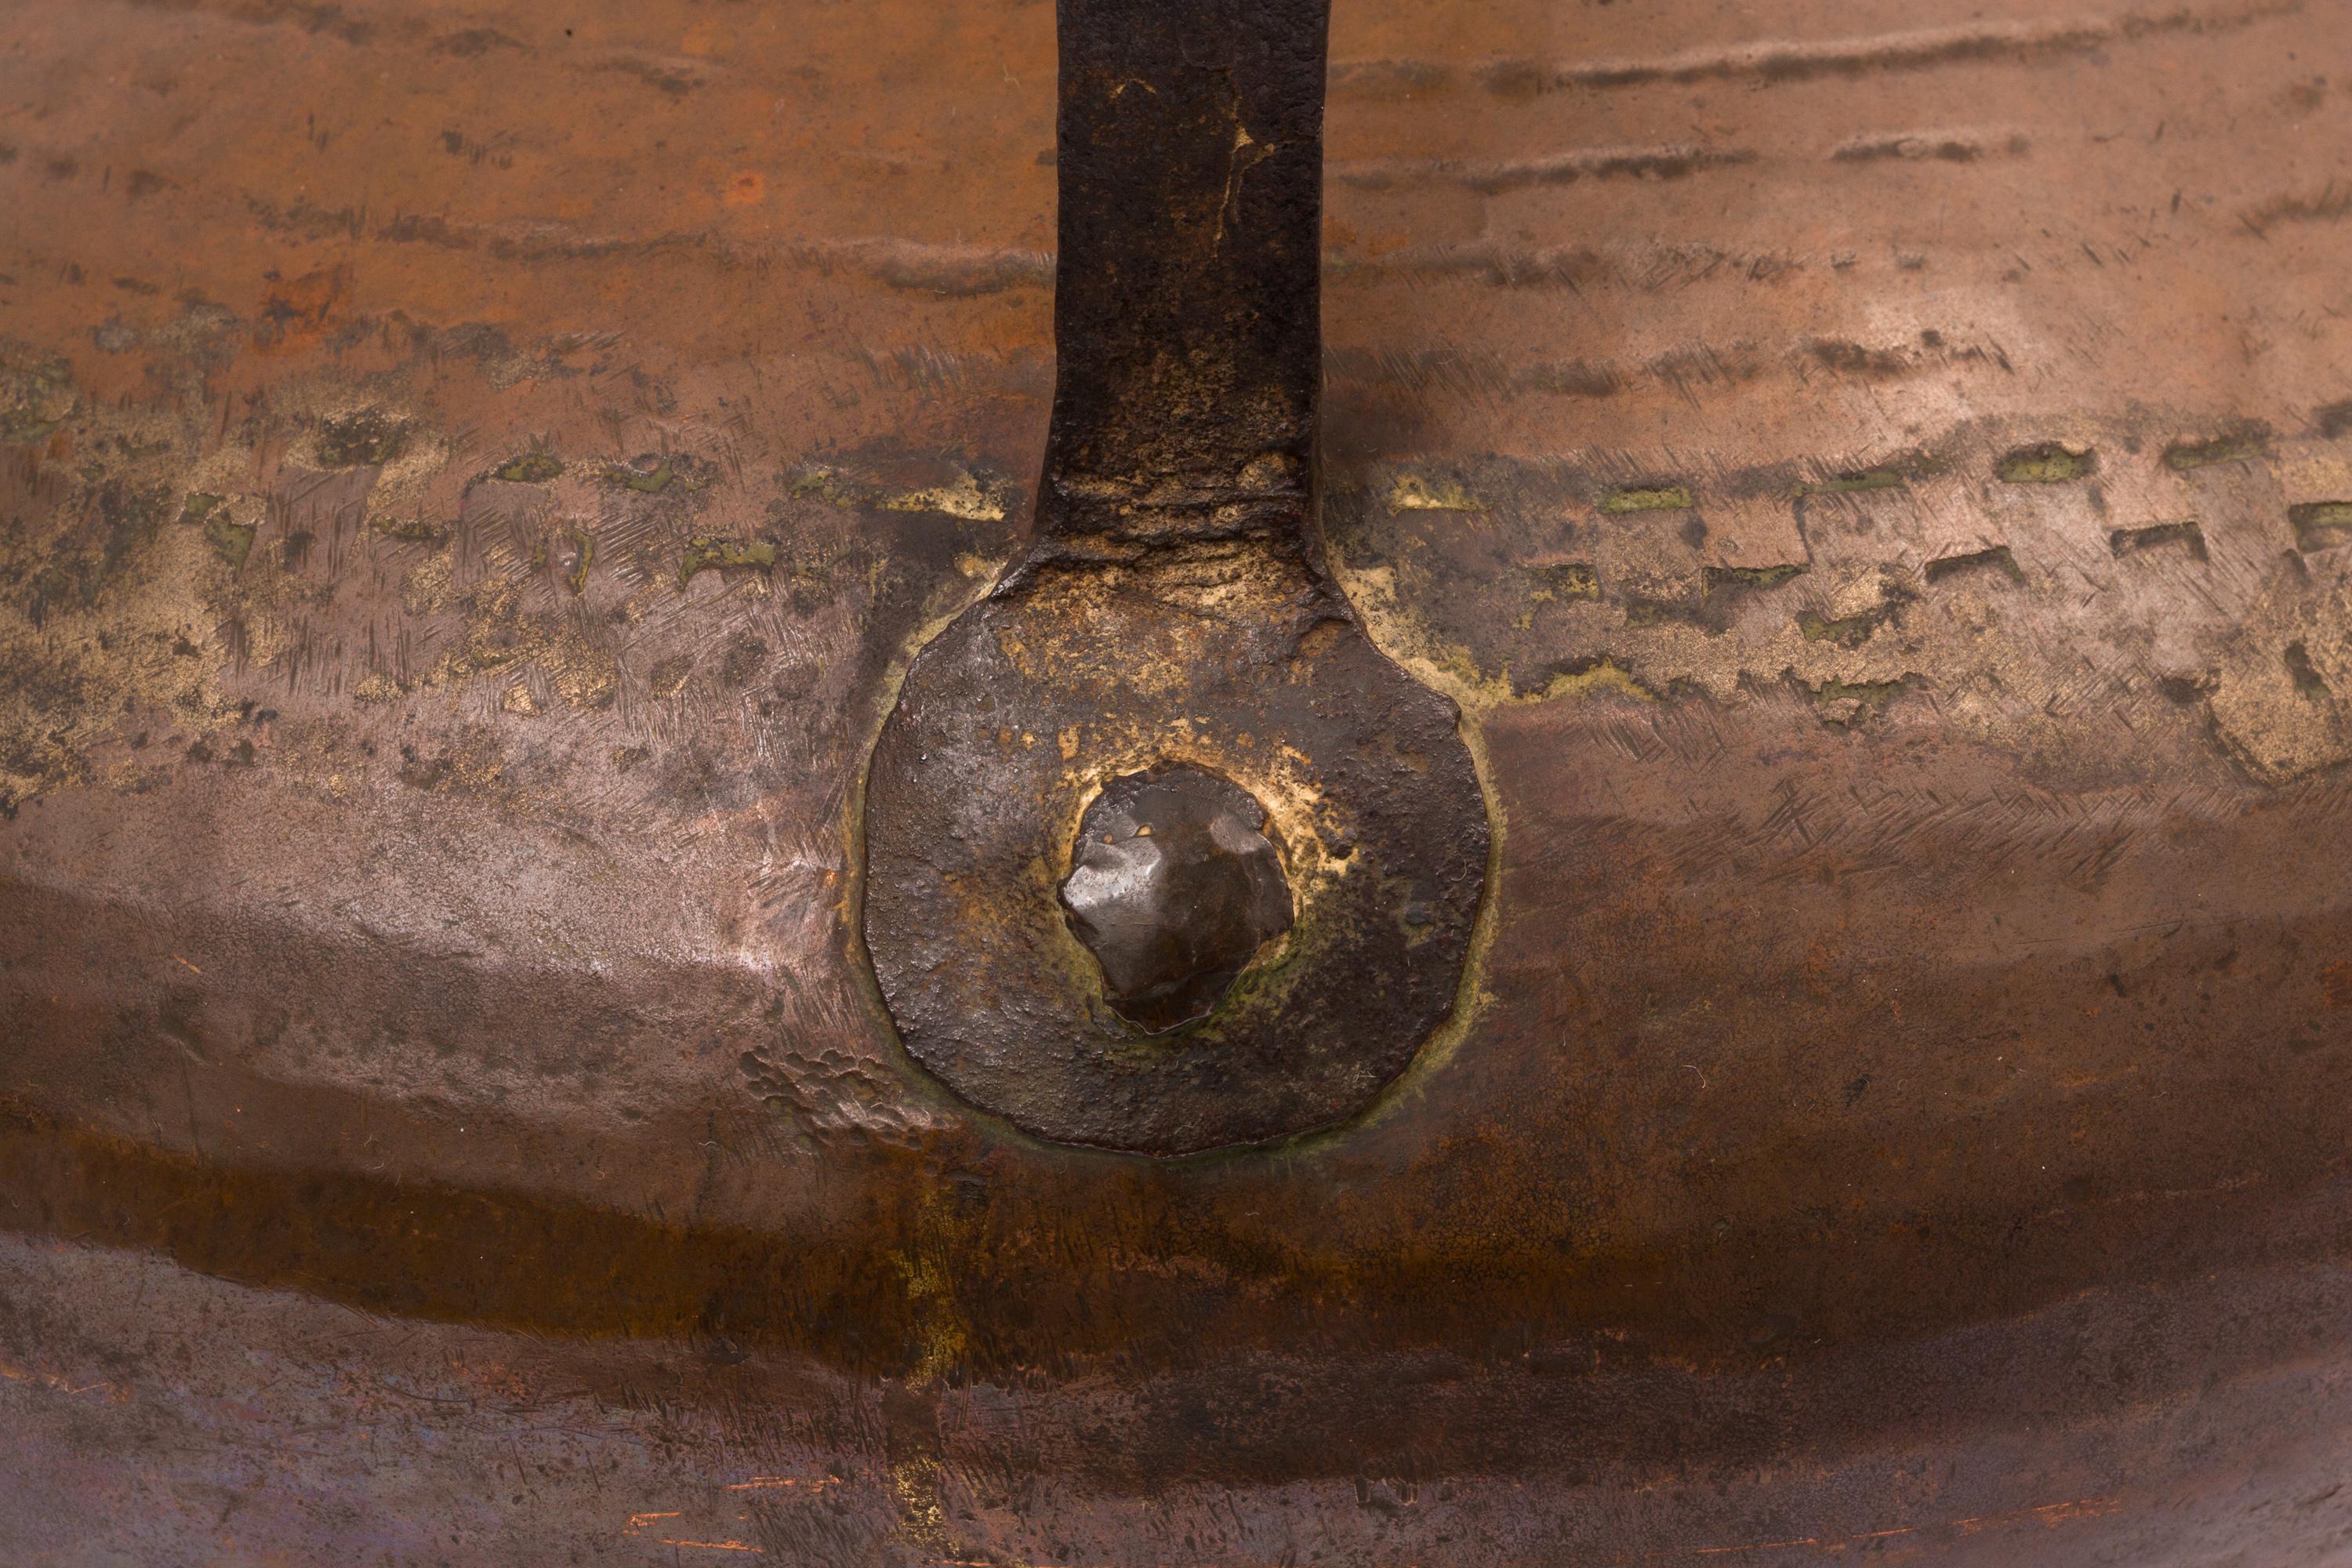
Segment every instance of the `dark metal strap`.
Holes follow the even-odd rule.
[[[1038,516],[1038,534],[1060,551],[1255,535],[1297,546],[1312,514],[1320,346],[1319,290],[1322,133],[1329,0],[1059,0],[1059,257],[1055,312],[1058,373]]]

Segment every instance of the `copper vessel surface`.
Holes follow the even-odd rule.
[[[0,1563],[1621,1565],[2352,1563],[2352,5],[2342,0],[1923,1],[1337,0],[1325,129],[1321,538],[1331,573],[1387,658],[1455,703],[1490,815],[1492,858],[1460,1008],[1361,1115],[1285,1142],[1161,1160],[1046,1142],[964,1102],[901,1048],[860,931],[865,770],[910,660],[1026,549],[1054,384],[1055,9],[1040,1],[14,0],[0,27]]]

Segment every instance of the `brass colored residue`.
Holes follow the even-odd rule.
[[[749,569],[763,573],[773,571],[779,557],[778,546],[770,540],[740,541],[704,537],[696,539],[686,549],[681,559],[677,579],[680,589],[685,588],[698,573],[712,569]]]
[[[457,684],[480,675],[505,673],[530,665],[543,671],[567,703],[583,710],[609,705],[617,690],[617,662],[613,654],[591,640],[573,616],[522,608],[523,584],[512,579],[496,579],[482,584],[464,600],[467,619],[460,638],[434,669],[436,682]]]
[[[1486,510],[1485,505],[1457,479],[1443,476],[1409,473],[1399,476],[1389,490],[1388,503],[1391,510],[1470,512]]]
[[[899,493],[887,497],[880,503],[887,510],[932,512],[975,521],[999,521],[1006,516],[1001,487],[984,487],[971,475],[966,472],[949,484]]]
[[[1632,487],[1612,489],[1603,492],[1598,504],[1602,513],[1617,515],[1653,511],[1689,510],[1693,504],[1691,493],[1685,485],[1674,484],[1652,487]]]

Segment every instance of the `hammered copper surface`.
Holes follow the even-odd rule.
[[[14,1563],[2322,1563],[2352,1560],[2352,1214],[2344,1072],[2352,1038],[2352,9],[2341,2],[1338,4],[1327,145],[1325,527],[1335,566],[1385,649],[1462,703],[1498,807],[1498,881],[1475,1010],[1356,1126],[1283,1152],[1162,1164],[1039,1146],[967,1111],[896,1051],[855,942],[852,802],[898,668],[1019,548],[1051,390],[1053,12],[1044,5],[16,0],[0,18],[0,801],[1,1213],[0,1557]]]

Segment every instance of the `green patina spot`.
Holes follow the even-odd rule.
[[[2000,545],[1968,553],[1946,557],[1927,563],[1925,568],[1925,578],[1932,584],[1958,574],[1990,570],[2021,583],[2024,581],[2024,575],[2008,545]]]
[[[1535,601],[1552,601],[1599,598],[1597,574],[1591,564],[1582,562],[1528,568],[1536,584],[1528,597]]]
[[[864,504],[866,488],[839,469],[814,465],[795,477],[791,484],[791,493],[796,497],[813,498],[839,510],[854,510]]]
[[[254,525],[237,523],[225,513],[215,518],[205,525],[207,539],[229,565],[233,573],[240,572],[250,553],[257,531]]]
[[[1761,567],[1706,567],[1702,569],[1702,593],[1711,594],[1721,589],[1769,589],[1808,572],[1806,563],[1781,563]]]
[[[586,532],[575,531],[570,536],[575,551],[573,565],[565,577],[566,585],[575,596],[583,591],[588,573],[595,556],[595,539]]]
[[[614,464],[605,470],[604,477],[609,483],[644,494],[659,494],[669,487],[676,476],[669,461],[664,458],[656,468],[646,470],[629,464]]]
[[[1599,510],[1607,514],[1625,514],[1641,512],[1688,510],[1694,505],[1688,487],[1678,484],[1654,487],[1623,487],[1606,489],[1599,500]]]
[[[2323,548],[2340,542],[2339,539],[2320,536],[2352,531],[2352,500],[2328,500],[2294,505],[2289,509],[2289,519],[2295,532],[2298,548],[2305,550]]]
[[[682,590],[698,572],[708,569],[750,568],[764,572],[772,572],[778,560],[778,548],[772,541],[759,540],[747,542],[700,537],[688,543],[680,563],[679,584]]]
[[[1678,606],[1668,601],[1644,597],[1635,597],[1626,601],[1624,607],[1624,625],[1630,628],[1648,628],[1663,625],[1671,621],[1688,618]]]
[[[257,532],[256,525],[236,523],[223,496],[201,492],[188,493],[179,520],[183,524],[202,527],[207,540],[235,573],[240,572],[249,555]]]
[[[1809,641],[1827,641],[1844,647],[1854,647],[1868,640],[1891,612],[1885,607],[1876,607],[1853,616],[1832,619],[1811,610],[1801,611],[1797,617],[1797,624],[1802,636]]]
[[[2096,456],[2089,450],[2077,451],[2056,443],[2044,443],[2012,451],[2000,458],[1995,472],[2001,481],[2011,484],[2046,484],[2069,482],[2082,479],[2094,469]]]
[[[2112,531],[2109,536],[2112,553],[2119,557],[2134,552],[2170,543],[2186,542],[2199,558],[2204,558],[2207,554],[2200,523],[2193,521],[2181,521]]]
[[[2209,466],[2253,459],[2265,455],[2268,432],[2264,427],[2249,424],[2203,441],[2177,441],[2166,448],[2163,461],[2172,469],[2184,471]]]
[[[1576,661],[1553,672],[1543,684],[1527,693],[1538,700],[1580,700],[1603,696],[1619,696],[1644,702],[1657,701],[1657,694],[1608,655]]]
[[[446,531],[421,519],[387,517],[371,519],[371,525],[380,532],[400,540],[437,543],[446,538]]]
[[[710,466],[688,454],[664,455],[644,454],[633,459],[605,463],[601,475],[606,483],[642,494],[659,495],[674,488],[690,493],[702,490],[714,481],[716,476]]]
[[[563,471],[563,463],[549,453],[533,451],[516,455],[497,468],[492,476],[497,479],[511,483],[540,484],[558,478]]]

